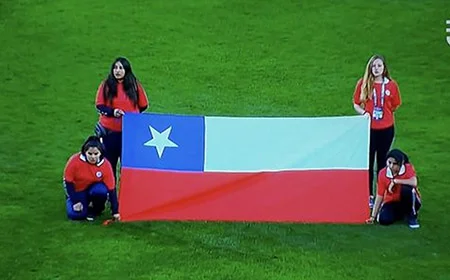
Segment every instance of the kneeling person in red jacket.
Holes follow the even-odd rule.
[[[82,147],[81,151],[71,156],[65,167],[64,174],[64,185],[66,193],[66,209],[68,218],[72,220],[94,220],[94,217],[101,215],[105,208],[105,204],[108,198],[111,205],[111,209],[114,219],[119,220],[120,216],[118,212],[118,204],[117,195],[115,189],[115,180],[112,167],[110,163],[104,156],[104,150],[103,145],[97,136],[89,136]]]
[[[385,225],[389,225],[399,220],[406,219],[410,228],[415,229],[421,227],[417,220],[418,212],[421,207],[421,197],[418,189],[416,173],[406,154],[396,148],[387,154],[387,166],[381,170],[378,177],[377,190],[377,194],[371,216],[366,222],[373,223],[378,215],[378,224]]]

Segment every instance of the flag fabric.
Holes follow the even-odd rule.
[[[325,117],[218,117],[144,113],[140,114],[126,114],[123,118],[122,165],[119,200],[121,221],[177,220],[294,222],[315,223],[363,223],[369,214],[368,203],[368,176],[369,120],[363,116]]]

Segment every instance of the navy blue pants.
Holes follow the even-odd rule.
[[[376,156],[377,167],[376,174],[378,175],[379,171],[386,166],[386,156],[389,151],[393,141],[395,132],[394,126],[384,129],[377,130],[371,129],[370,134],[369,162],[369,194],[372,195],[374,194],[373,186],[374,176],[374,162]]]
[[[111,164],[113,169],[113,173],[115,177],[117,183],[117,176],[116,172],[117,168],[117,164],[121,156],[122,148],[122,134],[123,133],[119,132],[108,131],[106,134],[101,136],[105,147],[105,156]]]
[[[73,208],[74,203],[67,197],[66,204],[66,209],[68,218],[72,220],[82,220],[87,219],[88,215],[93,216],[98,216],[104,211],[106,202],[108,197],[108,190],[105,184],[101,183],[97,183],[92,185],[86,190],[78,194],[80,195],[83,207],[82,211],[74,211]],[[90,203],[92,203],[92,207],[88,207]]]
[[[412,217],[417,218],[418,214],[417,213],[421,206],[421,202],[416,192],[415,188],[407,185],[401,185],[401,196],[400,201],[395,202],[391,202],[385,203],[382,207],[380,211],[379,218],[378,222],[382,225],[388,225],[392,224],[397,221]]]

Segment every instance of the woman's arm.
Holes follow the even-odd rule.
[[[416,187],[417,185],[417,179],[415,175],[414,177],[413,177],[406,179],[393,179],[394,184],[408,185]]]
[[[108,106],[102,104],[98,104],[97,106],[96,104],[96,108],[98,112],[99,113],[106,116],[110,117],[114,117],[114,109]]]
[[[381,207],[382,202],[383,200],[383,196],[377,195],[374,204],[374,208],[373,206],[372,212],[370,218],[366,221],[369,223],[373,223],[375,220],[378,214]]]
[[[393,83],[394,87],[392,94],[392,104],[391,102],[392,109],[391,107],[392,112],[394,112],[401,106],[402,102],[400,91],[398,85],[396,81],[392,80],[391,82]]]
[[[149,106],[149,103],[147,95],[145,90],[142,85],[138,82],[137,86],[138,90],[139,102],[138,106],[141,113],[145,111]]]
[[[114,217],[118,217],[119,211],[119,205],[117,196],[116,187],[115,188],[116,183],[113,171],[112,166],[109,161],[105,159],[104,165],[102,166],[104,175],[103,182],[107,187],[108,189],[109,200],[111,205],[111,211]]]
[[[354,107],[355,111],[361,115],[364,115],[369,117],[370,119],[370,113],[364,110],[360,105],[356,104],[354,104]]]
[[[377,195],[374,203],[374,208],[373,206],[371,217],[375,217],[374,218],[378,215],[380,208],[381,205],[383,200],[383,196]]]
[[[64,180],[63,185],[64,183],[64,187],[66,194],[70,199],[73,204],[75,204],[81,201],[81,199],[77,192],[75,190],[75,184],[66,180]]]
[[[113,215],[114,216],[118,214],[119,214],[118,208],[119,210],[119,205],[117,197],[116,189],[112,189],[114,190],[108,190],[108,193],[111,206],[111,211]]]
[[[67,163],[64,169],[63,180],[63,185],[66,195],[71,199],[72,203],[76,203],[81,201],[80,195],[76,192],[75,187],[75,181],[77,170],[77,158],[78,154],[76,154],[71,156]]]
[[[355,110],[358,114],[363,115],[366,113],[369,113],[365,111],[361,106],[357,104],[353,104],[353,106]]]
[[[107,103],[103,95],[103,89],[105,85],[105,82],[102,82],[99,86],[97,90],[95,101],[97,111],[101,114],[110,117],[118,117],[115,110],[119,110],[106,105]]]

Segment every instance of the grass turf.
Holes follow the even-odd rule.
[[[448,65],[450,49],[445,40],[445,20],[450,18],[450,10],[444,1],[362,1],[224,0],[86,1],[5,0],[0,3],[1,75],[3,79],[1,96],[0,139],[0,223],[0,276],[4,279],[236,279],[450,279],[449,205],[448,170],[449,116]],[[64,164],[70,155],[78,150],[85,137],[92,132],[97,117],[94,107],[95,90],[116,56],[125,54],[131,61],[135,72],[146,88],[151,102],[149,111],[191,114],[247,116],[312,116],[353,114],[351,98],[356,81],[362,75],[366,61],[373,52],[385,54],[393,77],[399,82],[404,104],[396,115],[397,123],[395,145],[408,152],[418,171],[424,204],[420,217],[422,228],[414,232],[401,224],[387,228],[374,226],[231,223],[156,222],[100,226],[100,222],[89,224],[66,221],[61,183]]]

